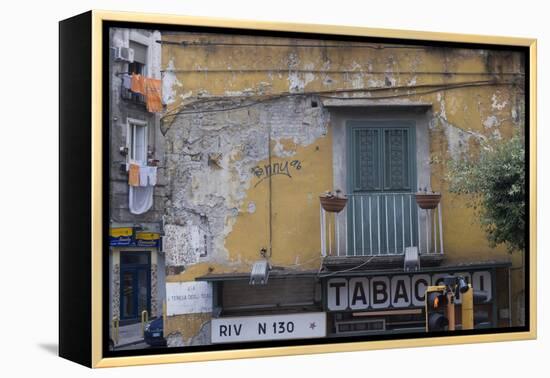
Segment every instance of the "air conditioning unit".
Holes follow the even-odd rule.
[[[130,63],[133,63],[134,59],[134,51],[132,48],[120,47],[115,47],[114,50],[114,60],[117,61],[122,61]]]

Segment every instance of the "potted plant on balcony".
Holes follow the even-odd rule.
[[[416,201],[419,207],[426,210],[435,209],[438,205],[441,199],[441,193],[437,192],[429,191],[425,187],[423,190],[419,188],[419,191],[415,194]]]
[[[322,195],[320,197],[320,202],[322,207],[325,211],[330,212],[338,213],[344,209],[348,200],[346,196],[341,194],[341,190],[336,190],[334,194],[332,191],[327,191]]]

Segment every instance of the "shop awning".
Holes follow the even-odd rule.
[[[435,266],[423,266],[420,270],[412,272],[404,272],[403,268],[377,269],[361,269],[351,270],[347,269],[339,270],[325,270],[320,272],[319,275],[321,278],[326,277],[335,277],[372,276],[377,276],[403,274],[439,273],[449,273],[465,271],[488,270],[488,269],[507,268],[511,267],[511,261],[503,260],[498,260],[494,261],[475,261],[460,263],[461,262],[445,263]]]

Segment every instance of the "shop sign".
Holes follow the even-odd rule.
[[[114,238],[125,236],[127,237],[132,235],[133,233],[133,228],[131,227],[119,227],[117,228],[110,228],[110,229],[109,233],[111,237],[116,237]]]
[[[131,228],[116,228],[110,230],[110,237],[109,244],[112,248],[113,246],[120,247],[141,247],[160,248],[160,234],[151,232],[138,232],[134,235]]]
[[[392,308],[424,307],[424,294],[427,287],[431,285],[441,285],[444,277],[451,273],[438,273],[436,274],[426,274],[362,277],[345,277],[329,279],[326,283],[327,307],[329,311],[362,310],[376,310]],[[464,277],[471,283],[474,290],[482,292],[486,295],[488,301],[492,300],[492,276],[490,271],[479,271],[471,273],[456,273]],[[459,305],[462,301],[458,296],[456,301]]]
[[[212,319],[212,343],[225,343],[251,341],[282,340],[291,339],[320,338],[326,336],[326,313],[322,312],[306,313],[278,315],[217,318]]]
[[[168,316],[185,314],[202,313],[208,313],[212,312],[212,303],[213,299],[212,284],[208,282],[198,282],[193,281],[189,282],[178,282],[166,283],[167,314]]]

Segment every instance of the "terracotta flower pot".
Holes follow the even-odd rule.
[[[334,197],[320,196],[320,202],[323,209],[328,212],[333,212],[338,213],[344,209],[346,205],[348,199],[344,197],[342,198],[338,197]]]
[[[418,206],[422,209],[435,209],[438,205],[441,199],[441,194],[439,193],[416,193],[416,199]]]

